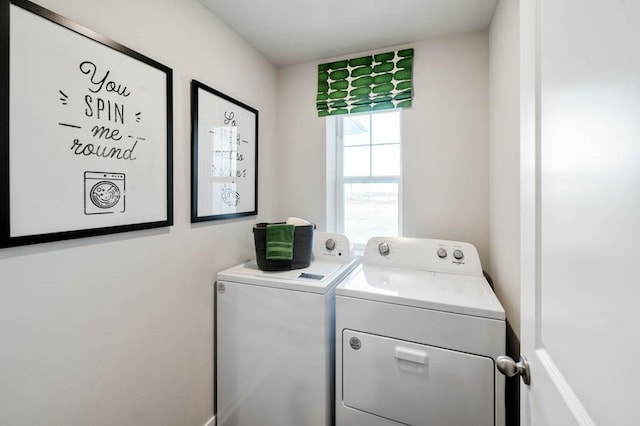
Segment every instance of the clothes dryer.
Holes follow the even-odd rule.
[[[336,288],[336,426],[384,426],[401,425],[424,426],[504,426],[504,378],[495,368],[495,358],[505,353],[505,311],[484,277],[477,251],[472,244],[440,240],[401,238],[373,238],[368,241],[361,264]]]
[[[313,248],[313,260],[308,268],[287,271],[267,272],[259,270],[254,260],[218,273],[216,288],[216,418],[218,426],[331,426],[333,422],[334,395],[335,287],[356,265],[348,239],[344,235],[315,232]]]

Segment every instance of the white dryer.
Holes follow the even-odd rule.
[[[467,243],[439,240],[403,238],[372,238],[368,242],[360,265],[336,288],[336,426],[382,426],[401,425],[426,426],[505,426],[504,378],[495,367],[496,358],[505,353],[505,312],[483,275],[479,256],[474,246]]]
[[[335,362],[335,287],[356,265],[348,239],[344,235],[315,232],[313,248],[313,260],[308,268],[287,271],[267,272],[260,270],[254,260],[220,272],[217,277],[216,292],[216,418],[217,426],[331,426],[333,422]]]

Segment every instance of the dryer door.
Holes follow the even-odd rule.
[[[408,425],[494,426],[494,361],[490,358],[349,330],[343,330],[343,379],[343,403],[352,408]]]

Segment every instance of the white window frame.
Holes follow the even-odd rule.
[[[329,129],[334,129],[335,153],[335,215],[333,219],[335,224],[336,232],[341,233],[345,232],[344,225],[345,221],[344,190],[344,184],[361,183],[396,183],[398,187],[398,209],[397,213],[398,229],[397,228],[398,236],[402,236],[402,208],[403,204],[402,191],[402,180],[403,172],[402,165],[403,161],[402,138],[402,117],[401,110],[394,110],[400,114],[399,120],[400,122],[400,135],[399,146],[400,154],[399,175],[383,176],[344,176],[344,164],[343,154],[344,150],[343,131],[343,120],[348,116],[342,115],[331,117],[336,121],[327,127]],[[354,248],[358,251],[364,251],[365,243],[354,243]],[[392,112],[392,110],[385,110],[377,112],[368,112],[360,115],[374,115],[378,113],[385,113]],[[369,151],[370,171],[372,170],[372,150]],[[370,131],[369,147],[374,146],[371,142],[372,134]]]

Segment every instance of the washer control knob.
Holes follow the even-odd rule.
[[[437,252],[438,257],[442,259],[446,258],[447,256],[447,251],[443,248],[439,248]]]
[[[330,238],[326,240],[325,245],[326,249],[330,251],[332,251],[335,249],[336,245],[336,243],[334,239]]]
[[[464,255],[462,251],[458,249],[455,249],[453,253],[453,257],[458,260],[460,260],[464,258]]]
[[[388,243],[386,242],[382,242],[378,245],[379,253],[384,256],[385,256],[389,254],[390,252],[390,247]]]

